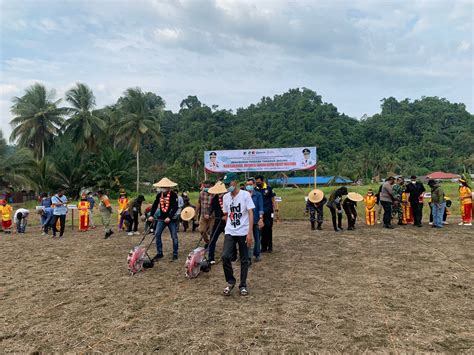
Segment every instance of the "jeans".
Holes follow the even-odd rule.
[[[157,255],[163,255],[162,240],[162,233],[167,226],[170,232],[173,245],[173,255],[178,256],[178,237],[177,230],[178,226],[177,224],[177,220],[171,220],[167,223],[163,220],[158,220],[157,223],[155,235],[156,239]]]
[[[27,224],[27,219],[25,218],[21,218],[23,219],[18,219],[16,224],[17,232],[20,233],[25,233]]]
[[[243,287],[247,287],[246,281],[247,281],[248,268],[249,264],[249,258],[244,256],[247,256],[249,252],[246,240],[247,236],[233,236],[226,233],[224,241],[223,255],[222,256],[223,266],[226,282],[231,285],[235,285],[236,281],[233,273],[232,262],[233,257],[236,255],[237,247],[238,243],[239,250],[241,267],[240,280],[239,288]]]
[[[261,231],[261,245],[262,251],[272,251],[273,247],[272,240],[272,235],[273,219],[271,216],[273,212],[264,212],[264,226]]]
[[[225,227],[226,223],[225,221],[216,219],[216,220],[213,226],[211,234],[211,241],[209,245],[209,249],[208,256],[209,261],[215,261],[215,250],[218,239],[220,235],[221,234],[225,232]]]
[[[57,230],[57,229],[56,225],[59,218],[60,223],[60,232],[59,236],[62,237],[64,233],[65,227],[66,215],[54,215],[52,225],[53,223],[52,229],[53,227],[53,236],[56,236]]]
[[[95,228],[95,225],[93,217],[94,217],[93,209],[89,209],[89,223],[91,227]]]
[[[253,225],[253,230],[254,244],[253,248],[247,248],[249,249],[249,253],[248,254],[250,260],[252,256],[252,252],[255,257],[259,257],[260,255],[260,248],[261,250],[260,241],[260,230],[257,223]]]
[[[443,225],[443,217],[445,210],[446,206],[445,202],[439,204],[433,203],[432,206],[433,222],[433,226],[442,227]]]
[[[392,213],[392,202],[382,201],[380,201],[384,211],[383,218],[383,224],[386,226],[391,225]]]

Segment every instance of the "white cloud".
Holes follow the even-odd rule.
[[[47,18],[42,18],[36,25],[37,28],[42,31],[46,33],[54,32],[55,31],[59,30],[59,27],[57,23],[51,19]]]
[[[176,40],[181,36],[181,32],[179,29],[165,28],[159,28],[154,30],[154,35],[157,40],[161,40],[170,41]]]
[[[464,40],[460,42],[457,48],[459,51],[464,52],[469,51],[469,50],[471,47],[471,43],[465,40]]]
[[[17,92],[19,89],[16,85],[10,84],[0,84],[0,96],[7,95]]]

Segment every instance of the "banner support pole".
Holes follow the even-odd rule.
[[[317,167],[315,167],[314,172],[314,189],[318,188],[317,187]]]

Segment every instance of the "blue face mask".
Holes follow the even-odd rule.
[[[235,191],[235,186],[229,186],[227,189],[227,191],[231,193]]]
[[[253,191],[254,190],[254,186],[252,185],[246,185],[246,187],[245,187],[247,191]]]
[[[209,188],[204,188],[203,190],[204,192],[208,192]]]

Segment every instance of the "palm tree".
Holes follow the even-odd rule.
[[[47,91],[44,85],[37,83],[27,88],[24,96],[13,98],[13,105],[10,110],[15,116],[10,123],[13,128],[10,138],[11,143],[17,140],[19,146],[33,149],[36,158],[41,159],[45,156],[46,145],[52,143],[53,139],[58,133],[64,121],[63,116],[67,114],[68,108],[57,107],[61,100],[54,101],[54,91]]]
[[[78,82],[75,86],[66,93],[66,101],[72,105],[72,108],[70,108],[71,116],[65,123],[65,134],[69,135],[79,150],[94,150],[97,146],[97,141],[101,133],[105,128],[105,123],[98,115],[97,111],[92,110],[95,106],[95,97],[91,89],[86,85]]]
[[[124,97],[120,98],[118,102],[120,119],[117,124],[116,135],[117,142],[126,142],[132,149],[136,156],[136,163],[137,177],[136,184],[137,192],[139,192],[140,170],[139,159],[141,142],[144,136],[147,135],[160,144],[162,140],[158,118],[164,106],[164,102],[160,97],[149,92],[145,93],[139,88],[129,88],[124,92]]]
[[[12,147],[8,147],[0,129],[0,187],[4,187],[12,185],[23,186],[28,185],[29,181],[28,176],[31,167],[34,163],[34,160],[31,151],[25,148],[15,149]]]

